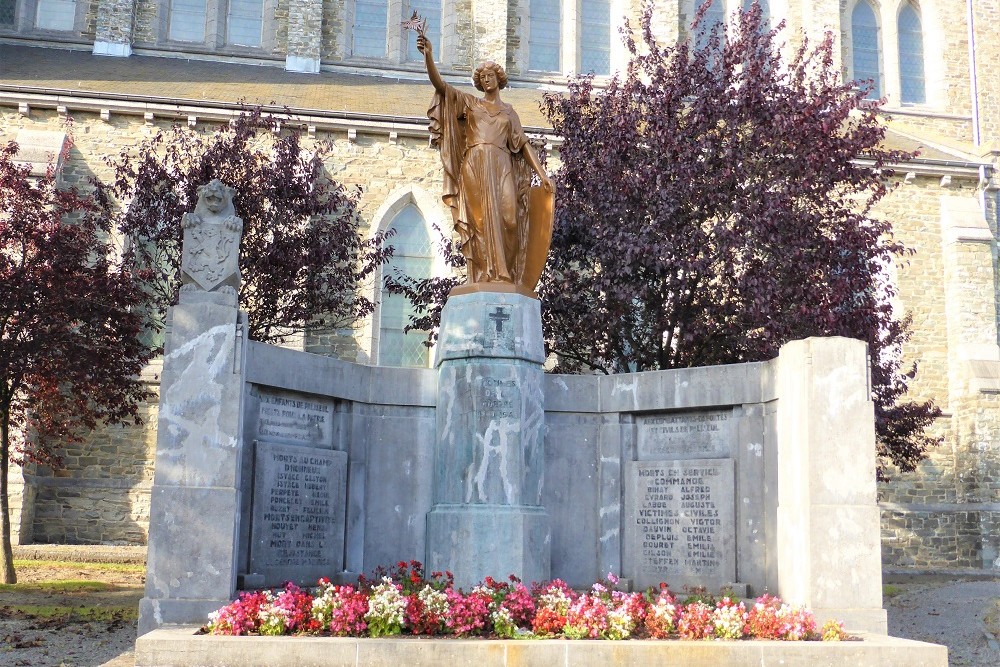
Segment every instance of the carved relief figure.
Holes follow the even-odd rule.
[[[181,267],[182,275],[182,290],[197,289],[235,294],[239,288],[241,278],[238,265],[239,245],[244,223],[236,214],[233,202],[234,190],[216,178],[198,188],[198,199],[194,212],[184,214],[181,224],[184,232]]]
[[[432,142],[439,148],[444,169],[444,202],[449,206],[467,265],[469,284],[497,283],[516,286],[521,291],[532,292],[544,265],[551,233],[553,182],[545,173],[521,126],[514,108],[500,99],[499,91],[507,85],[507,76],[499,64],[486,62],[475,71],[473,82],[485,95],[481,98],[463,92],[444,82],[435,65],[430,41],[422,34],[417,37],[417,47],[424,55],[429,78],[436,91],[429,112]],[[540,178],[542,185],[532,194],[530,184],[532,171]]]

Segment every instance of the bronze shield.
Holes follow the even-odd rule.
[[[529,189],[528,214],[528,236],[523,278],[523,285],[533,291],[537,285],[546,261],[553,230],[555,193],[546,191],[542,186],[534,186]]]

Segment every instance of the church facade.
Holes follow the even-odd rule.
[[[60,177],[67,184],[110,175],[105,160],[175,122],[206,133],[234,116],[240,100],[289,109],[286,122],[304,128],[310,137],[332,141],[328,172],[343,183],[363,186],[361,212],[368,233],[395,228],[396,265],[414,275],[436,275],[446,270],[435,251],[433,225],[444,223],[438,155],[429,147],[425,110],[431,94],[412,35],[399,25],[415,11],[426,18],[440,69],[449,81],[466,82],[473,63],[489,59],[505,65],[512,83],[503,98],[515,105],[528,132],[559,146],[536,107],[543,91],[556,89],[575,73],[594,72],[599,79],[621,68],[627,56],[617,35],[624,18],[635,24],[642,8],[640,0],[48,0],[0,0],[0,139],[18,139],[24,159],[40,165],[61,154]],[[758,0],[771,23],[786,22],[783,38],[791,42],[833,31],[845,79],[871,78],[884,98],[891,147],[921,152],[897,169],[898,186],[878,207],[915,254],[896,268],[900,309],[913,315],[913,333],[905,358],[920,365],[913,396],[933,398],[944,412],[932,428],[944,440],[913,473],[896,475],[880,488],[884,563],[888,568],[1000,571],[1000,278],[997,255],[1000,125],[1000,0]],[[105,429],[65,457],[64,471],[15,470],[12,508],[16,542],[145,542],[157,405],[150,404],[145,429]],[[352,330],[308,331],[295,343],[304,349],[375,365],[429,365],[433,360],[419,333],[404,334],[407,304],[380,294],[377,280],[364,288],[381,301],[378,312]],[[654,0],[653,30],[664,43],[685,38],[704,0]],[[723,22],[748,0],[713,0],[705,19]],[[146,379],[156,388],[155,366]]]

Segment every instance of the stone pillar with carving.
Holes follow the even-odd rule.
[[[427,516],[427,571],[452,570],[458,585],[468,589],[488,576],[501,577],[512,573],[529,582],[549,579],[550,547],[548,515],[541,503],[544,458],[543,347],[539,300],[522,294],[482,291],[450,296],[444,308],[437,349],[439,374],[437,408],[437,430],[432,509]]]
[[[240,501],[240,404],[243,381],[246,317],[238,308],[239,273],[238,258],[242,224],[232,206],[233,191],[216,180],[200,188],[196,211],[184,215],[180,302],[170,310],[162,377],[154,477],[151,500],[145,595],[140,603],[139,635],[168,624],[204,624],[207,614],[227,603],[235,592],[238,554],[237,530]]]

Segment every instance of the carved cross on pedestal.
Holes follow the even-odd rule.
[[[495,322],[497,333],[502,333],[503,329],[503,323],[510,320],[511,318],[510,314],[504,310],[502,306],[497,306],[494,312],[489,314],[487,317]]]

